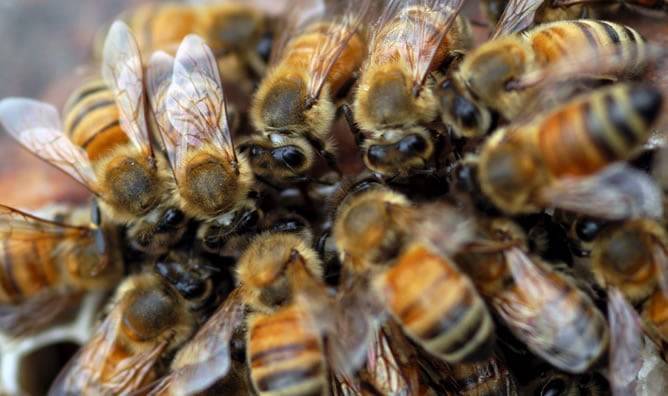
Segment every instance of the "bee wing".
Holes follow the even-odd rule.
[[[642,367],[641,354],[643,347],[643,331],[637,314],[634,309],[626,300],[620,291],[615,287],[609,287],[608,292],[608,317],[610,328],[610,352],[609,363],[612,394],[616,396],[634,394],[639,373]]]
[[[405,213],[411,218],[406,222],[400,221],[400,223],[415,225],[415,237],[427,243],[429,247],[437,253],[448,256],[457,251],[463,246],[474,239],[474,223],[459,209],[444,203],[431,203],[418,206],[417,209],[411,208]]]
[[[118,107],[121,127],[139,151],[147,157],[152,156],[151,143],[146,120],[146,110],[144,88],[143,67],[138,45],[133,34],[124,22],[117,20],[111,26],[104,43],[102,62],[102,75],[107,85],[113,89]]]
[[[424,84],[440,45],[454,22],[463,4],[463,0],[390,0],[386,8],[381,15],[378,24],[374,29],[376,33],[381,31],[383,26],[399,17],[399,21],[405,28],[392,33],[397,38],[399,56],[409,63],[415,90]],[[374,48],[381,38],[373,34],[370,48]],[[410,12],[405,12],[409,7],[413,7]]]
[[[88,156],[84,149],[73,144],[61,129],[61,121],[57,109],[50,104],[27,98],[10,97],[0,101],[0,120],[7,132],[30,152],[65,172],[98,196],[102,195],[100,190]]]
[[[91,229],[87,227],[73,226],[60,223],[40,218],[13,208],[4,205],[0,205],[0,240],[17,241],[28,241],[30,242],[41,239],[50,238],[61,239],[69,237],[76,237],[90,234]]]
[[[172,169],[173,170],[177,169],[175,155],[179,140],[178,134],[170,122],[166,106],[166,99],[167,91],[171,83],[174,64],[174,58],[170,55],[163,51],[156,51],[152,55],[146,70],[147,87],[149,95],[149,100],[166,154]]]
[[[646,217],[655,218],[661,218],[663,210],[662,202],[663,194],[661,190],[650,176],[623,163],[619,163],[610,165],[594,175],[576,178],[563,178],[552,183],[540,191],[539,198],[542,202],[555,207],[604,219],[617,220]]]
[[[509,34],[520,32],[530,26],[534,21],[535,13],[538,8],[543,4],[544,0],[510,0],[506,6],[490,38],[493,39]]]
[[[159,343],[142,352],[116,362],[112,365],[106,360],[115,353],[117,334],[122,316],[121,306],[116,306],[100,325],[93,336],[70,360],[53,383],[49,391],[48,395],[95,394],[126,394],[131,391],[137,389],[151,371],[167,344],[166,342]]]
[[[170,394],[179,395],[188,395],[203,391],[229,372],[231,365],[229,343],[236,328],[243,323],[245,312],[245,306],[241,303],[240,289],[235,289],[224,302],[199,330],[192,339],[179,350],[172,363],[172,370],[168,377]]]
[[[227,110],[217,65],[216,61],[211,51],[203,39],[196,35],[190,34],[184,38],[176,54],[171,84],[168,90],[165,104],[169,120],[178,135],[174,156],[176,179],[182,181],[185,176],[185,163],[187,154],[190,150],[197,149],[208,143],[212,144],[231,161],[237,160],[229,127]]]
[[[80,301],[81,293],[77,291],[67,291],[52,289],[48,289],[24,301],[17,305],[11,304],[4,304],[0,305],[0,329],[12,338],[19,338],[28,336],[44,328],[49,325],[62,313],[68,308],[73,306]]]
[[[576,314],[572,312],[564,313],[565,304],[555,304],[555,301],[561,301],[566,293],[570,293],[569,286],[560,282],[537,264],[522,250],[516,247],[506,250],[504,254],[510,268],[515,285],[511,291],[499,293],[492,298],[492,303],[500,317],[516,335],[535,353],[559,369],[571,372],[580,372],[590,357],[590,350],[584,347],[577,349],[570,345],[573,341],[573,326],[567,321]],[[571,312],[575,306],[569,306]]]

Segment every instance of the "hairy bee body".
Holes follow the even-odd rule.
[[[539,25],[525,32],[506,35],[486,42],[465,56],[448,85],[441,92],[441,114],[443,122],[453,127],[458,135],[479,136],[487,132],[491,123],[490,110],[499,113],[505,120],[513,120],[540,98],[543,80],[547,80],[562,73],[569,76],[592,80],[635,77],[641,73],[647,64],[647,44],[640,34],[627,26],[605,21],[587,20],[561,21]],[[575,86],[571,81],[563,84],[562,95],[568,95],[568,86]],[[525,84],[526,78],[532,81]]]
[[[309,326],[308,314],[296,306],[290,306],[269,315],[258,314],[251,316],[248,320],[248,362],[251,368],[251,378],[255,387],[261,395],[303,395],[318,394],[326,385],[326,368],[321,341],[321,332],[314,326]]]
[[[498,131],[485,142],[481,149],[478,173],[482,192],[496,205],[503,210],[512,213],[532,211],[537,203],[541,189],[547,186],[553,181],[564,177],[590,175],[610,164],[628,158],[632,151],[648,139],[651,126],[657,118],[663,100],[659,91],[653,87],[633,84],[617,84],[579,97],[546,114],[540,114],[528,121]]]

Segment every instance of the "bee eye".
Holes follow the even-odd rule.
[[[541,390],[538,396],[558,396],[565,395],[567,387],[565,381],[559,378],[555,379],[549,381]]]
[[[256,45],[256,51],[259,56],[266,62],[268,62],[271,53],[271,49],[273,45],[273,36],[271,31],[266,31]]]
[[[478,113],[476,107],[472,103],[461,96],[457,95],[453,103],[452,110],[453,114],[459,119],[464,127],[473,127],[477,125],[477,119]]]
[[[425,139],[418,135],[413,134],[406,137],[400,140],[397,144],[398,151],[405,153],[407,152],[412,153],[421,153],[426,150],[427,146]]]
[[[165,213],[162,220],[162,224],[169,226],[177,226],[181,224],[185,217],[184,213],[180,210],[172,208],[169,208]]]
[[[298,168],[302,166],[306,161],[305,157],[297,147],[293,146],[284,146],[272,150],[272,157],[284,163],[288,166],[292,168]]]
[[[598,222],[591,219],[582,219],[576,222],[575,230],[577,237],[586,242],[590,242],[597,236],[601,229],[603,225],[601,222]]]

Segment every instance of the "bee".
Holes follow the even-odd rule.
[[[194,333],[199,322],[203,302],[209,300],[209,294],[215,289],[210,287],[200,287],[195,290],[169,283],[165,278],[155,272],[146,272],[128,277],[118,288],[112,301],[110,311],[87,344],[76,354],[63,370],[50,389],[49,394],[54,395],[77,393],[86,394],[126,394],[138,389],[152,381],[160,373],[159,366],[168,363],[164,360]]]
[[[658,286],[668,293],[668,237],[664,228],[659,222],[649,219],[638,219],[610,225],[602,230],[592,243],[591,262],[591,268],[599,284],[603,287],[614,285],[631,303],[638,303],[648,298]]]
[[[260,234],[255,238],[241,256],[236,269],[239,285],[186,345],[175,356],[170,373],[162,379],[154,390],[168,391],[172,394],[192,394],[206,389],[225,376],[230,368],[230,341],[236,329],[245,323],[247,359],[252,385],[259,394],[289,395],[322,393],[326,384],[327,370],[322,343],[325,326],[318,321],[328,322],[329,300],[322,281],[323,267],[316,253],[297,233],[274,231]]]
[[[646,324],[647,333],[652,335],[654,340],[660,340],[664,343],[668,342],[668,296],[665,291],[660,288],[655,288],[653,292],[642,304],[640,310],[643,322]]]
[[[423,1],[390,1],[380,17],[370,42],[368,57],[362,69],[353,104],[354,119],[361,132],[361,147],[365,163],[368,168],[385,176],[404,178],[416,172],[429,170],[429,163],[435,155],[438,134],[427,127],[436,119],[438,107],[430,74],[444,67],[455,54],[471,47],[472,43],[471,29],[468,20],[458,14],[463,1],[455,0]]]
[[[587,20],[563,21],[542,24],[519,34],[519,29],[527,27],[527,16],[523,15],[525,4],[509,4],[491,39],[466,55],[452,75],[442,82],[439,92],[441,103],[441,116],[443,123],[451,127],[456,136],[475,137],[484,135],[492,126],[492,112],[499,113],[504,120],[512,120],[527,110],[545,89],[538,89],[550,85],[558,87],[549,97],[572,96],[582,85],[586,87],[599,85],[609,80],[637,76],[645,69],[650,52],[644,39],[638,32],[626,26],[604,21]],[[567,75],[572,80],[564,84]]]
[[[60,220],[53,221],[40,218],[10,207],[0,205],[0,237],[2,241],[0,248],[3,269],[0,277],[0,327],[11,335],[24,336],[48,325],[60,314],[77,302],[76,293],[88,290],[111,289],[120,281],[123,271],[122,260],[116,252],[114,234],[103,232],[97,215],[90,225],[75,226]]]
[[[250,5],[235,1],[225,1],[223,2],[208,2],[200,4],[181,4],[177,3],[155,4],[144,4],[121,14],[119,18],[125,21],[137,35],[137,41],[141,53],[150,54],[155,51],[162,50],[174,55],[183,38],[189,34],[196,34],[203,37],[218,59],[222,61],[231,54],[235,54],[245,66],[250,68],[257,77],[264,74],[271,47],[271,20],[263,11]],[[99,44],[94,51],[99,59],[101,52]]]
[[[497,315],[516,337],[526,344],[529,350],[559,369],[574,374],[583,373],[599,360],[607,349],[609,336],[607,323],[590,298],[575,286],[572,280],[565,275],[550,269],[540,259],[529,256],[521,246],[526,243],[525,236],[517,224],[503,220],[490,220],[488,224],[479,223],[479,232],[483,235],[480,240],[488,242],[477,247],[473,246],[458,253],[455,258],[461,269],[469,275]]]
[[[156,254],[164,253],[169,246],[180,239],[184,231],[185,216],[170,203],[170,176],[160,156],[154,156],[146,117],[142,61],[132,33],[124,23],[117,21],[112,26],[106,39],[102,71],[104,81],[87,85],[70,100],[67,128],[64,132],[58,112],[52,105],[25,98],[7,98],[0,101],[0,120],[9,134],[33,154],[64,171],[91,191],[98,197],[102,212],[110,222],[128,225],[128,238],[137,249]]]
[[[407,336],[430,353],[447,362],[473,362],[487,359],[492,348],[494,325],[483,301],[468,278],[458,270],[453,261],[446,255],[466,240],[468,232],[465,222],[446,204],[415,206],[404,196],[381,186],[368,185],[365,189],[351,189],[336,211],[333,229],[334,240],[341,254],[344,270],[354,277],[369,278],[368,299],[380,305],[396,319]],[[346,304],[347,309],[353,309],[354,304]]]
[[[254,169],[263,179],[274,180],[274,174],[280,177],[279,182],[290,182],[292,178],[303,179],[305,171],[312,168],[314,159],[321,156],[332,169],[339,173],[334,153],[335,143],[331,130],[336,114],[335,99],[345,94],[361,65],[366,51],[366,42],[363,32],[362,20],[369,7],[368,0],[357,3],[347,2],[341,6],[325,7],[324,11],[311,18],[290,18],[293,27],[287,27],[278,47],[273,53],[268,72],[258,88],[251,105],[250,119],[265,143],[258,143],[252,138],[246,148]]]
[[[650,86],[628,83],[620,83],[584,94],[554,109],[496,131],[480,148],[476,176],[482,192],[496,207],[509,214],[528,213],[551,206],[606,219],[621,219],[636,216],[661,217],[661,192],[651,178],[642,172],[615,161],[624,160],[647,139],[651,127],[657,118],[663,99],[660,91]]]
[[[212,245],[221,227],[231,228],[236,220],[245,213],[255,211],[255,202],[251,197],[254,178],[247,156],[236,149],[228,123],[226,104],[217,67],[212,52],[201,37],[189,34],[180,45],[175,58],[163,52],[154,53],[149,63],[148,84],[151,101],[160,133],[179,194],[177,199],[181,210],[189,217],[204,222],[198,232],[198,238]]]

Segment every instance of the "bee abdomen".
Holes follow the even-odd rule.
[[[408,335],[420,343],[429,351],[447,361],[456,362],[478,361],[487,358],[491,350],[493,324],[490,316],[483,302],[468,279],[456,270],[451,263],[429,253],[422,247],[410,249],[387,273],[384,286],[389,302],[390,309],[404,328]]]
[[[547,166],[555,176],[589,174],[599,170],[611,162],[626,159],[635,148],[645,142],[649,136],[651,126],[657,118],[663,101],[659,90],[649,86],[630,84],[625,84],[602,89],[566,105],[547,116],[541,123],[538,141]]]
[[[325,383],[325,366],[323,361],[319,337],[315,330],[305,325],[307,319],[303,313],[293,308],[282,311],[273,315],[256,317],[250,324],[248,350],[249,361],[253,383],[260,394],[283,395],[316,395],[321,393]]]

